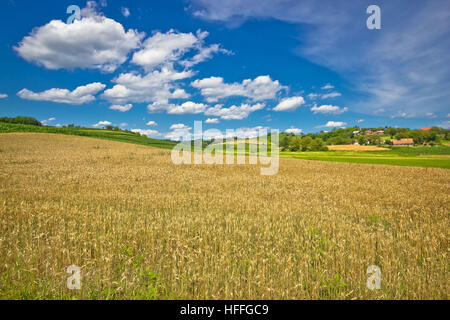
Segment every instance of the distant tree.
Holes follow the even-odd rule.
[[[311,145],[313,140],[310,136],[304,136],[300,141],[301,150],[304,151],[310,150],[311,149]]]
[[[289,149],[289,140],[288,136],[284,136],[281,140],[280,145],[282,151],[290,150]]]
[[[32,117],[31,117],[17,116],[19,117],[12,118],[4,117],[0,118],[0,122],[16,124],[32,125],[37,126],[42,126],[41,122],[40,122],[36,119]]]
[[[292,151],[299,151],[301,148],[301,138],[297,136],[294,136],[294,137],[290,139],[289,144],[289,150]]]
[[[311,151],[328,151],[328,147],[325,144],[321,138],[316,138],[311,141],[310,146]]]
[[[367,143],[367,138],[364,136],[359,136],[358,139],[358,143],[361,145],[366,145]]]

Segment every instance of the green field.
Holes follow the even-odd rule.
[[[17,124],[3,123],[0,122],[0,133],[21,132],[30,132],[51,133],[73,135],[90,137],[131,143],[167,149],[172,149],[176,144],[175,142],[164,140],[148,138],[145,136],[139,136],[130,132],[120,131],[113,131],[102,129],[78,128],[60,128],[45,126],[38,126]]]
[[[443,146],[425,147],[392,147],[385,151],[336,151],[280,152],[280,157],[307,160],[311,160],[341,162],[371,164],[376,164],[425,167],[430,167],[450,169],[450,146],[442,145]],[[113,131],[102,129],[78,128],[62,128],[16,124],[0,123],[0,133],[17,132],[34,132],[64,134],[90,137],[124,142],[160,148],[169,149],[173,148],[177,142],[149,138],[124,131]],[[248,145],[246,145],[246,150],[248,153]]]
[[[438,146],[434,147],[393,147],[389,150],[383,151],[330,151],[308,152],[281,152],[280,157],[308,160],[314,160],[340,162],[372,164],[379,164],[405,166],[430,167],[450,169],[450,147],[446,146]]]

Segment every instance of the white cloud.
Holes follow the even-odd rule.
[[[0,92],[0,99],[3,99],[8,97],[8,95],[6,94],[1,94]]]
[[[52,117],[51,118],[44,120],[40,121],[43,125],[47,125],[51,122],[56,120],[56,118]]]
[[[292,133],[297,135],[298,134],[302,133],[302,129],[297,128],[293,127],[291,127],[283,132],[288,133]]]
[[[257,126],[255,127],[250,128],[244,127],[233,130],[236,132],[236,136],[241,139],[248,138],[253,138],[261,136],[266,136],[270,127]]]
[[[193,101],[188,101],[180,105],[172,105],[174,104],[169,105],[168,110],[167,108],[167,113],[172,114],[176,114],[180,115],[185,114],[197,114],[201,113],[205,111],[207,107],[205,104],[192,102]]]
[[[332,114],[336,115],[341,114],[349,110],[348,109],[347,107],[341,108],[337,106],[327,105],[323,105],[319,107],[317,107],[316,105],[312,107],[311,110],[315,114],[319,113],[324,114]]]
[[[209,108],[203,113],[207,116],[215,116],[219,117],[224,120],[240,120],[244,119],[248,117],[250,113],[263,109],[266,105],[259,103],[258,104],[252,105],[246,104],[242,104],[239,106],[234,105],[228,108],[223,108],[221,104]]]
[[[214,53],[222,53],[231,54],[231,52],[221,48],[219,44],[213,44],[209,46],[204,46],[204,39],[210,34],[206,31],[197,30],[196,34],[190,33],[183,33],[175,31],[172,29],[165,33],[158,32],[144,41],[142,49],[134,53],[131,62],[137,65],[142,66],[145,70],[150,71],[159,66],[173,65],[174,63],[178,63],[186,68],[190,67],[211,58]],[[182,60],[184,55],[193,50],[199,52],[189,59]]]
[[[186,67],[191,67],[206,60],[211,59],[213,54],[216,53],[222,53],[230,55],[232,54],[232,52],[228,50],[220,48],[220,45],[216,44],[212,44],[212,45],[205,47],[200,48],[198,53],[189,60],[184,60],[179,63]]]
[[[126,31],[120,23],[88,10],[84,10],[85,17],[70,24],[57,20],[53,20],[43,26],[34,29],[29,36],[24,37],[15,49],[21,57],[28,61],[52,70],[81,68],[90,69],[99,69],[105,72],[112,72],[127,60],[130,51],[139,47],[144,34],[131,29]]]
[[[121,104],[131,102],[155,102],[168,103],[168,99],[181,99],[188,98],[189,94],[183,89],[178,88],[175,83],[176,81],[191,77],[195,74],[191,71],[186,71],[178,72],[168,68],[162,68],[160,71],[156,70],[144,76],[133,73],[124,73],[112,80],[116,84],[113,88],[105,90],[104,94],[101,96],[104,98],[115,103]]]
[[[364,119],[360,119],[355,121],[358,123],[361,123],[365,121]]]
[[[113,105],[109,107],[109,109],[122,112],[126,112],[130,110],[133,106],[132,104],[127,104],[125,105]]]
[[[325,99],[337,97],[341,96],[342,94],[338,92],[332,92],[325,94],[321,95],[321,99]]]
[[[308,93],[308,98],[312,100],[317,98],[319,95],[315,93],[310,93],[309,95]]]
[[[79,105],[90,102],[96,99],[94,95],[101,91],[105,88],[105,85],[101,83],[96,82],[83,86],[78,86],[75,90],[71,91],[67,89],[63,89],[55,88],[44,91],[39,93],[35,93],[27,89],[23,89],[16,94],[23,99],[39,101],[49,101],[57,103],[65,103],[75,105]]]
[[[165,33],[158,32],[144,42],[142,49],[134,53],[131,62],[143,67],[147,70],[151,70],[157,66],[177,61],[188,51],[193,48],[195,44],[198,40],[196,36],[191,33],[180,33],[170,30],[169,32]]]
[[[145,124],[148,126],[158,126],[158,124],[154,121],[149,121]]]
[[[128,126],[128,123],[124,123],[126,122],[122,123],[119,125],[122,127]]]
[[[112,123],[108,121],[99,121],[99,122],[93,125],[92,126],[96,128],[98,127],[109,126],[107,125],[112,125]]]
[[[130,131],[135,132],[137,132],[148,137],[157,137],[161,136],[161,133],[156,130],[146,129],[133,129]]]
[[[189,132],[192,128],[184,124],[178,123],[180,124],[172,124],[169,129],[174,131],[168,133],[163,136],[167,139],[178,141],[181,140],[190,140],[192,136],[193,135]]]
[[[191,127],[189,127],[184,124],[178,123],[180,124],[172,124],[170,127],[171,130],[191,130]]]
[[[343,127],[348,124],[344,122],[342,122],[329,121],[324,125],[318,126],[315,128],[330,128]]]
[[[236,82],[230,84],[224,83],[224,79],[221,77],[213,77],[196,80],[190,84],[196,88],[201,90],[201,94],[205,97],[208,102],[216,102],[220,99],[232,96],[240,96],[249,98],[255,101],[261,101],[275,98],[278,92],[287,88],[280,84],[278,80],[273,81],[268,74],[264,76],[259,76],[254,79],[249,79],[243,80],[241,84]]]
[[[216,129],[211,130],[207,130],[203,132],[203,138],[207,140],[214,139],[218,139],[223,140],[228,138],[232,138],[236,137],[240,139],[253,138],[267,135],[270,127],[257,126],[252,128],[244,127],[228,130],[224,132]]]
[[[217,124],[219,123],[219,119],[217,118],[209,118],[205,120],[205,123],[208,124]]]
[[[429,112],[425,114],[426,117],[433,118],[437,118],[437,117],[433,112]]]
[[[201,103],[197,103],[190,101],[185,102],[180,105],[169,103],[166,101],[157,101],[147,106],[148,112],[151,113],[163,112],[165,111],[169,114],[175,114],[179,115],[188,114],[197,114],[201,113],[205,111],[207,107],[207,105]]]
[[[327,84],[320,88],[323,90],[327,90],[336,88],[334,86],[328,83],[329,84]]]
[[[128,17],[130,16],[130,10],[128,8],[124,7],[122,7],[121,10],[122,15],[127,18]]]
[[[273,107],[273,111],[287,111],[291,112],[294,111],[303,104],[305,103],[303,97],[299,96],[295,97],[292,97],[283,99],[274,109]]]

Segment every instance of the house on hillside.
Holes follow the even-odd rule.
[[[429,131],[432,129],[430,128],[421,128],[422,131]]]
[[[380,135],[384,135],[385,134],[384,130],[378,130],[377,132],[376,130],[376,134]]]
[[[405,138],[403,139],[397,140],[393,140],[392,142],[394,146],[409,146],[414,145],[414,142],[412,138]]]
[[[367,130],[367,132],[366,130],[364,134],[367,135],[372,135],[374,132],[370,130]]]

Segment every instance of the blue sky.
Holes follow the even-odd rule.
[[[111,124],[139,131],[155,138],[171,138],[181,130],[188,130],[195,120],[203,120],[205,128],[231,129],[265,127],[296,132],[314,132],[358,125],[363,127],[390,126],[418,128],[436,125],[449,128],[450,105],[449,33],[450,27],[450,3],[446,1],[344,1],[339,0],[309,1],[268,0],[174,1],[44,1],[6,0],[0,6],[0,43],[0,116],[29,115],[50,125],[74,124],[91,127]],[[368,30],[366,9],[371,4],[377,4],[381,10],[381,30]],[[77,4],[81,9],[81,19],[67,25],[66,8]]]

